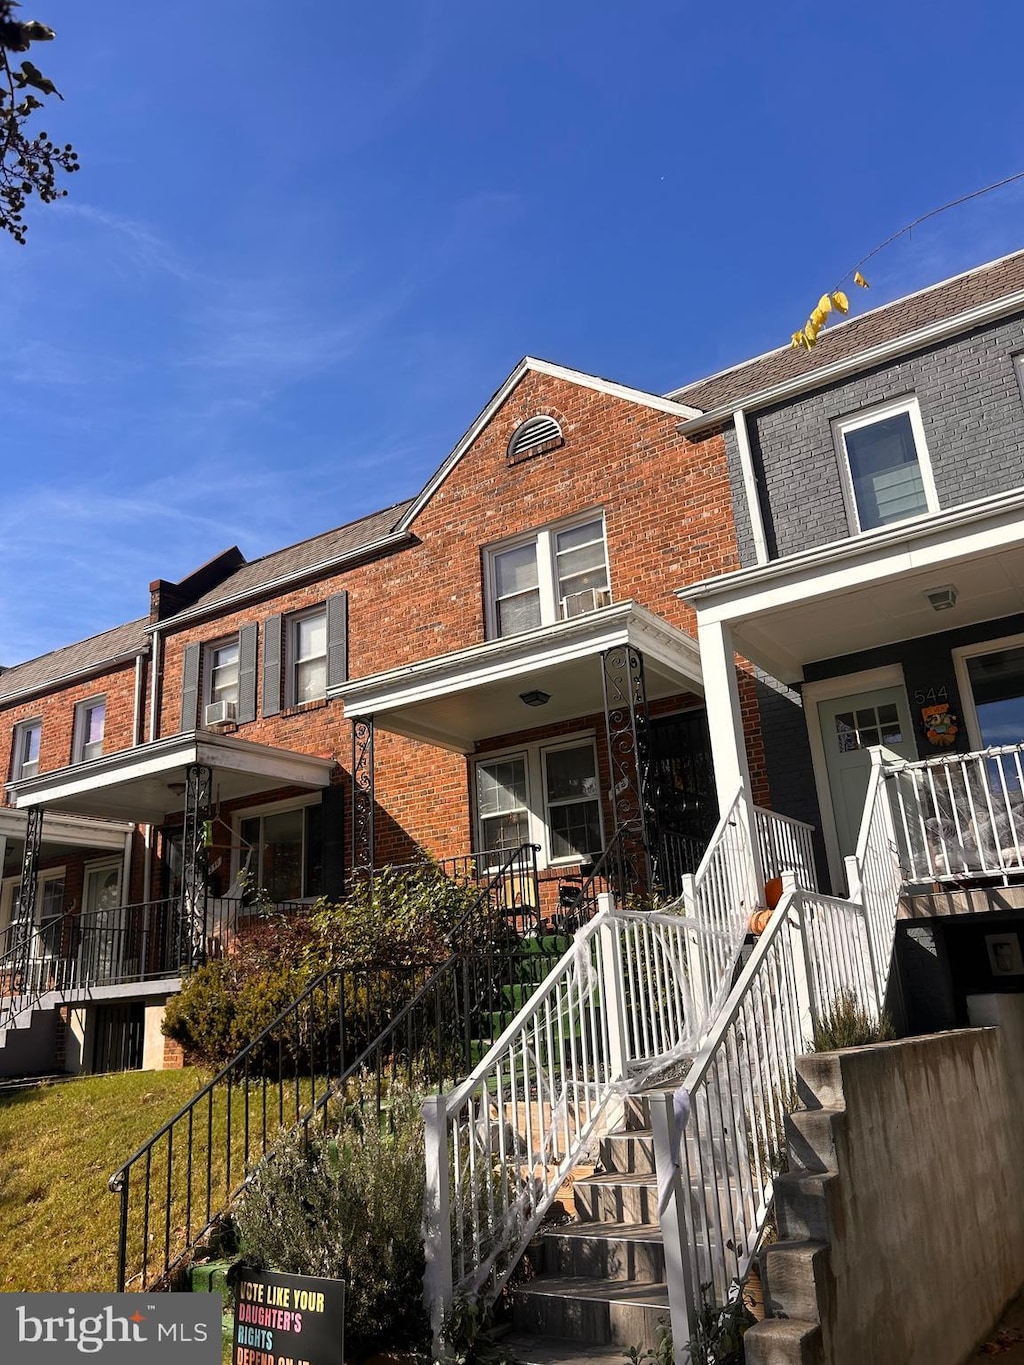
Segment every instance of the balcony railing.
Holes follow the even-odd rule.
[[[900,859],[907,882],[957,881],[977,877],[997,877],[1005,881],[1024,876],[1024,744],[1012,744],[964,754],[949,754],[914,762],[888,762],[884,769]]]

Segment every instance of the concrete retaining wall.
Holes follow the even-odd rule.
[[[809,1318],[816,1298],[821,1357],[830,1365],[961,1365],[1024,1280],[1024,996],[972,996],[971,1020],[998,1027],[963,1030],[802,1059],[798,1066],[807,1113],[790,1133],[794,1172],[780,1181],[780,1226],[784,1237],[811,1239],[769,1249],[768,1278],[771,1287],[773,1262],[806,1260]],[[792,1142],[792,1131],[811,1132],[824,1160],[816,1166],[812,1153]],[[808,1199],[820,1203],[820,1217],[808,1207]]]

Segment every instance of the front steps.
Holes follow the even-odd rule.
[[[600,1143],[599,1173],[577,1179],[572,1188],[576,1222],[543,1230],[536,1278],[520,1285],[513,1293],[513,1336],[508,1343],[518,1359],[530,1365],[605,1357],[621,1361],[626,1348],[654,1349],[658,1346],[660,1325],[668,1323],[668,1291],[664,1279],[664,1252],[657,1220],[657,1191],[647,1101],[641,1095],[628,1101],[624,1130],[608,1134]]]
[[[829,1192],[837,1177],[836,1136],[846,1121],[838,1059],[832,1054],[802,1056],[797,1064],[803,1108],[787,1116],[786,1125],[789,1171],[775,1181],[775,1202],[780,1240],[764,1248],[765,1308],[774,1316],[749,1329],[744,1338],[747,1365],[820,1365],[824,1358],[821,1322],[828,1309],[831,1284]]]

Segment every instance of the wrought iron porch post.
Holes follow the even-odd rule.
[[[42,838],[43,806],[34,806],[27,809],[24,847],[15,942],[18,951],[15,958],[13,979],[22,983],[23,989],[27,988],[29,949],[35,923],[39,866]]]
[[[179,966],[194,965],[204,959],[207,933],[207,872],[206,827],[211,817],[212,768],[199,764],[190,764],[186,769],[186,781],[182,857],[181,897],[179,919]]]
[[[353,717],[353,742],[351,772],[352,782],[351,868],[353,877],[365,877],[371,881],[374,862],[374,812],[375,806],[374,783],[374,722],[372,717]]]
[[[657,874],[657,825],[651,775],[651,741],[643,659],[639,650],[628,644],[606,649],[601,655],[603,687],[614,827],[624,830],[623,840],[628,856],[635,859],[646,890],[654,886]]]

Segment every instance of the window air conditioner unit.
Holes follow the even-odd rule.
[[[590,588],[561,598],[561,613],[562,619],[570,619],[596,610],[609,605],[611,601],[610,592],[607,588]]]
[[[204,727],[210,728],[229,723],[233,723],[236,719],[237,708],[235,702],[225,700],[209,703],[204,709]]]

